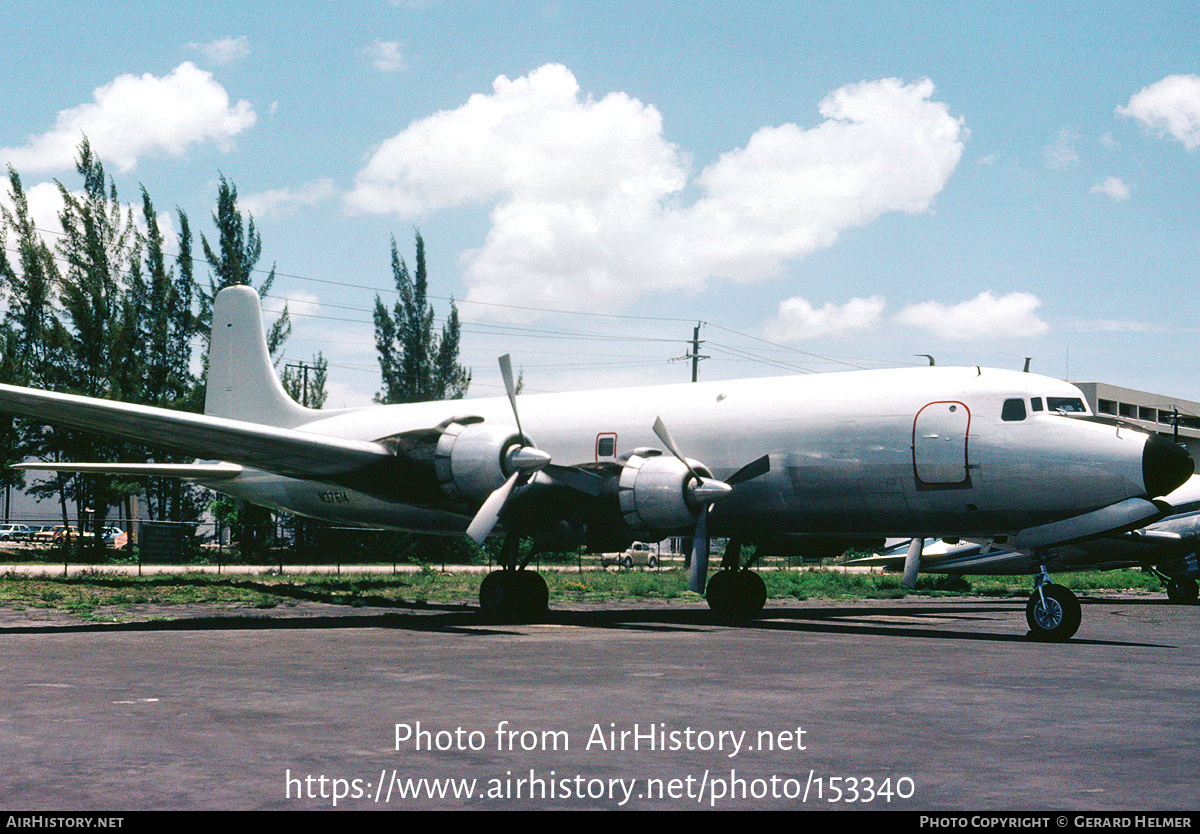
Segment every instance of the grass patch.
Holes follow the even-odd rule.
[[[16,610],[57,608],[83,618],[119,616],[133,605],[148,604],[167,606],[195,604],[266,609],[293,605],[302,600],[338,605],[397,607],[428,603],[475,603],[484,574],[426,571],[405,574],[287,575],[237,576],[202,574],[139,577],[87,574],[65,577],[31,577],[11,574],[0,579],[0,606]],[[893,599],[911,595],[934,596],[1027,596],[1033,589],[1033,577],[969,577],[958,588],[946,589],[941,577],[921,576],[914,591],[903,587],[898,574],[866,574],[811,570],[763,571],[768,599]],[[702,598],[688,590],[688,574],[681,569],[651,571],[544,572],[552,602],[591,602],[655,600],[697,602]],[[1078,592],[1130,590],[1158,593],[1164,589],[1158,578],[1137,569],[1056,575],[1054,580]]]

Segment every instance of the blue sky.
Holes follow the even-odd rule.
[[[1200,268],[1200,20],[1190,3],[644,3],[351,0],[343,3],[117,2],[50,2],[4,12],[0,35],[0,158],[16,167],[48,227],[54,225],[53,179],[77,187],[71,152],[85,131],[125,199],[133,201],[144,184],[161,212],[185,209],[196,232],[214,238],[211,216],[219,175],[233,181],[264,238],[263,264],[280,272],[268,307],[288,302],[295,323],[288,361],[330,358],[330,406],[365,403],[379,386],[370,313],[376,291],[390,300],[389,240],[394,234],[411,264],[414,228],[424,235],[438,314],[453,295],[465,320],[462,360],[474,369],[473,396],[500,392],[495,356],[511,351],[530,392],[686,380],[692,327],[703,320],[702,379],[915,364],[931,353],[939,362],[1018,367],[1030,355],[1036,371],[1200,400],[1194,287]]]

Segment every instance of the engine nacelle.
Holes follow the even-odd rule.
[[[476,423],[467,426],[452,422],[443,432],[436,447],[435,468],[439,484],[445,494],[481,503],[505,482],[512,473],[508,458],[511,451],[522,446],[521,439],[515,427],[496,424]]]
[[[629,458],[620,474],[618,493],[620,509],[626,524],[634,530],[668,531],[692,529],[701,508],[688,499],[688,484],[693,479],[686,466],[673,456],[642,457],[635,455]],[[695,461],[689,460],[696,472],[704,478],[712,478],[711,473],[702,465]]]

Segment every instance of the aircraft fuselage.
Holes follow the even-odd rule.
[[[1047,406],[1069,400],[1086,416],[1081,393],[1072,385],[1040,375],[978,368],[916,368],[521,396],[520,407],[524,434],[559,465],[615,465],[633,451],[663,448],[650,427],[658,415],[666,422],[683,452],[721,480],[761,454],[770,455],[771,471],[740,486],[736,493],[714,505],[709,523],[712,535],[931,536],[1000,535],[1082,514],[1131,498],[1153,496],[1156,459],[1144,433],[1078,419]],[[429,484],[399,483],[365,492],[346,484],[314,482],[250,471],[213,487],[280,509],[351,524],[440,532],[465,529],[472,509],[429,499]],[[300,431],[370,442],[435,426],[453,418],[482,418],[482,425],[513,426],[511,406],[505,397],[388,406],[336,412],[296,427]],[[678,529],[655,529],[655,534],[687,533],[685,524]]]

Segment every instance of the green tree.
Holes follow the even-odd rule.
[[[143,380],[140,402],[159,407],[196,411],[194,391],[199,385],[191,371],[192,341],[198,326],[193,304],[196,295],[191,257],[191,233],[187,215],[179,209],[180,230],[177,256],[173,267],[168,267],[163,235],[151,197],[143,186],[143,221],[146,227],[144,268],[146,276],[144,313],[140,319]],[[183,521],[195,519],[203,507],[198,488],[174,478],[150,477],[145,482],[148,515],[163,520]],[[186,459],[175,455],[147,450],[147,457],[160,462],[172,462]]]
[[[325,388],[327,380],[327,360],[321,351],[313,357],[311,364],[302,362],[286,365],[282,374],[282,384],[291,397],[306,407],[317,409],[322,408],[327,396]]]
[[[456,305],[451,301],[449,315],[439,334],[434,332],[434,311],[429,304],[424,243],[419,231],[416,236],[416,273],[410,273],[407,264],[399,255],[395,239],[390,243],[393,277],[399,297],[391,312],[377,295],[374,316],[377,347],[384,389],[375,397],[380,403],[402,403],[462,398],[470,385],[471,371],[458,363],[460,324]]]
[[[206,337],[210,334],[213,299],[220,290],[233,285],[254,285],[252,278],[262,251],[262,243],[252,216],[244,217],[237,205],[237,187],[221,176],[218,191],[217,209],[212,216],[218,230],[218,244],[216,248],[201,234],[202,247],[212,271],[208,292],[200,292],[200,328]],[[292,331],[286,303],[279,319],[270,327],[267,336],[270,355],[274,358]],[[260,296],[266,296],[275,280],[275,270],[273,266],[264,281],[255,288]]]
[[[77,195],[58,182],[63,208],[59,216],[64,233],[57,248],[67,267],[60,281],[59,301],[69,326],[59,330],[63,349],[56,364],[65,375],[56,387],[91,397],[136,400],[144,393],[141,353],[138,343],[143,331],[141,319],[145,309],[146,284],[141,270],[140,243],[131,210],[120,205],[115,184],[106,176],[102,165],[85,138],[80,146],[77,170],[84,180],[83,195]],[[140,489],[140,484],[109,476],[91,475],[74,477],[74,495],[81,517],[85,507],[92,511],[95,531],[102,527],[109,508]],[[124,455],[126,445],[79,432],[64,433],[65,456],[77,460],[114,460]],[[97,550],[104,545],[96,536]]]
[[[11,207],[0,206],[0,288],[6,309],[0,328],[0,382],[22,386],[47,384],[56,336],[56,321],[52,301],[59,274],[54,256],[30,217],[28,200],[17,172],[10,166],[8,170]],[[25,488],[24,473],[9,466],[29,457],[39,455],[52,435],[43,426],[26,423],[5,415],[0,420],[0,488],[4,490],[5,520],[9,518],[12,490]],[[12,231],[15,258],[10,260],[7,248]]]
[[[15,232],[16,262],[11,264],[6,255],[0,256],[7,307],[6,318],[18,335],[16,347],[23,370],[14,381],[20,384],[45,385],[49,379],[57,322],[53,307],[53,297],[61,278],[54,255],[35,226],[29,214],[28,200],[17,172],[10,166],[8,170],[10,193],[13,208],[1,207],[2,217],[0,227]]]

